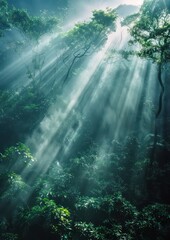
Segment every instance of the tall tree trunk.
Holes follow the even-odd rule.
[[[148,200],[150,201],[154,200],[154,195],[155,197],[156,193],[154,189],[154,163],[157,159],[157,150],[158,132],[158,124],[157,120],[161,113],[163,105],[163,97],[165,89],[164,86],[162,78],[162,63],[158,64],[158,74],[157,72],[158,79],[161,89],[159,97],[159,102],[158,107],[155,118],[154,135],[154,140],[152,149],[150,155],[150,159],[148,168],[146,174],[147,188],[148,196]]]
[[[156,115],[156,119],[158,118],[162,110],[163,102],[163,97],[165,89],[164,86],[162,78],[162,63],[159,63],[158,66],[158,79],[161,89],[160,95],[159,98],[159,104],[158,109]]]
[[[158,125],[157,120],[160,114],[161,114],[163,103],[164,87],[163,81],[162,78],[162,65],[160,62],[158,65],[158,71],[157,75],[158,79],[161,89],[159,97],[158,109],[157,110],[155,118],[154,135],[153,149],[151,155],[150,163],[151,167],[152,167],[155,157],[157,141],[158,129]]]
[[[157,72],[158,79],[161,89],[159,97],[158,109],[157,110],[155,118],[155,124],[154,135],[154,139],[153,150],[151,156],[151,165],[152,165],[155,158],[156,147],[157,143],[158,128],[158,124],[157,120],[161,113],[163,104],[163,101],[164,89],[165,91],[164,86],[162,78],[162,63],[159,63],[158,66],[158,74]]]

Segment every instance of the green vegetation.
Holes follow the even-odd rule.
[[[169,52],[170,40],[169,34],[170,24],[170,14],[168,10],[166,9],[162,9],[160,4],[159,6],[159,1],[154,1],[148,0],[150,1],[145,1],[145,3],[141,9],[141,12],[139,20],[135,22],[135,24],[131,30],[131,33],[135,41],[139,43],[141,47],[140,56],[143,57],[149,58],[156,62],[160,64],[163,64],[170,60]]]
[[[1,38],[4,34],[4,30],[9,30],[13,28],[17,28],[18,29],[28,37],[31,38],[38,40],[42,35],[53,30],[58,24],[58,20],[56,17],[52,17],[45,14],[43,14],[40,16],[30,16],[26,10],[18,9],[14,8],[10,8],[6,0],[1,0],[0,3],[0,36]]]
[[[122,20],[121,25],[124,26],[128,26],[132,23],[139,17],[139,13],[135,13],[135,14],[130,15],[126,17],[126,18]]]
[[[136,140],[130,137],[124,146],[118,143],[119,151],[109,153],[101,158],[95,153],[97,149],[93,148],[87,153],[82,154],[81,158],[75,158],[66,163],[61,166],[54,162],[47,174],[38,178],[34,185],[25,182],[29,174],[31,174],[36,163],[25,145],[19,143],[17,146],[8,148],[2,155],[1,162],[5,162],[1,170],[1,191],[0,195],[1,207],[8,203],[8,211],[1,209],[1,237],[10,235],[19,237],[15,239],[35,239],[39,238],[44,239],[74,239],[72,238],[102,240],[111,239],[119,239],[125,237],[128,239],[167,239],[169,226],[168,223],[170,219],[170,206],[162,203],[153,203],[146,206],[147,190],[143,184],[142,178],[147,164],[147,158],[142,164],[142,157],[143,147],[139,143],[138,155],[138,161],[133,164],[137,156],[132,156],[130,153]],[[155,193],[152,188],[152,193],[155,194],[155,201],[162,202],[163,195],[156,199],[156,192],[160,192],[165,182],[159,182],[158,169],[155,169],[154,175]],[[22,177],[17,173],[16,163],[20,165],[25,164],[29,167],[27,174]],[[14,162],[14,166],[12,169],[8,159]],[[168,170],[164,170],[164,176],[169,174]],[[25,203],[26,195],[29,200]],[[128,179],[130,175],[134,179]],[[145,179],[146,183],[150,179]]]
[[[53,48],[47,56],[47,64],[51,63],[51,55],[55,57],[50,69],[46,66],[45,71],[43,68],[46,62],[43,54],[35,55],[26,72],[28,83],[19,89],[12,88],[0,90],[0,239],[5,240],[159,240],[169,240],[170,222],[170,194],[169,187],[170,165],[170,139],[157,134],[156,147],[153,143],[154,135],[148,132],[144,139],[139,133],[140,129],[139,124],[132,133],[119,139],[108,139],[107,143],[100,144],[100,137],[98,132],[104,124],[107,107],[112,108],[111,98],[103,96],[100,103],[104,105],[102,121],[102,126],[98,125],[97,118],[99,104],[89,110],[90,120],[84,115],[83,101],[91,97],[89,88],[97,89],[98,79],[105,68],[104,62],[100,65],[89,81],[91,85],[87,85],[83,95],[77,95],[76,86],[70,86],[62,96],[60,90],[62,83],[66,84],[72,78],[71,71],[74,66],[74,74],[82,70],[81,62],[91,59],[91,54],[100,50],[105,44],[109,34],[116,29],[117,14],[111,9],[93,11],[91,19],[85,22],[76,24],[75,27],[51,42],[59,45],[58,52]],[[147,0],[142,7],[140,13],[128,17],[123,21],[123,25],[134,23],[130,31],[133,38],[131,44],[138,43],[140,48],[137,55],[146,59],[150,59],[159,66],[158,77],[162,85],[161,77],[163,68],[170,60],[170,13],[159,1]],[[52,30],[58,23],[57,17],[39,16],[30,16],[26,10],[9,8],[7,1],[0,0],[0,36],[5,35],[6,30],[16,28],[31,39],[37,40],[44,34]],[[27,140],[37,133],[46,142],[38,145],[38,153],[44,150],[40,158],[34,148]],[[126,61],[137,51],[123,49],[117,50],[111,45],[110,54],[120,54]],[[67,106],[65,99],[71,87],[74,94]],[[54,132],[50,136],[42,134],[42,127]],[[81,102],[80,106],[75,104],[73,109],[71,108],[76,98]],[[116,121],[120,120],[121,111],[117,113],[115,108]],[[162,105],[162,94],[157,116],[161,113]],[[142,110],[139,109],[140,124],[142,117]],[[109,130],[106,123],[103,134]],[[51,119],[54,126],[47,124]],[[66,155],[70,146],[71,154]],[[97,129],[97,133],[93,133],[93,129]],[[148,123],[144,122],[146,132],[147,124]],[[81,119],[85,118],[83,126]],[[60,67],[55,63],[61,62]],[[156,148],[156,155],[152,155]],[[57,125],[58,118],[61,124]],[[120,84],[122,89],[123,79]],[[83,56],[87,56],[84,61]],[[56,156],[56,152],[61,154]],[[109,78],[113,77],[111,73]],[[81,79],[79,79],[81,88]],[[67,61],[63,60],[64,56]]]
[[[70,31],[69,31],[65,37],[66,44],[70,46],[76,46],[76,48],[80,48],[80,47],[84,48],[88,48],[92,46],[94,48],[98,47],[103,45],[107,38],[108,33],[111,31],[115,30],[115,21],[117,17],[115,11],[111,9],[107,9],[107,11],[106,12],[102,10],[97,10],[93,11],[93,15],[91,19],[91,21],[76,24],[74,28]]]
[[[44,116],[44,114],[47,110],[49,106],[53,102],[53,98],[49,98],[42,93],[37,87],[37,85],[33,83],[27,88],[23,89],[21,93],[11,90],[2,90],[0,93],[0,98],[1,102],[0,105],[1,109],[0,124],[1,135],[2,137],[0,141],[1,149],[3,149],[8,146],[12,145],[19,141],[24,141],[26,135],[36,127],[38,123]],[[9,138],[8,136],[12,136]]]
[[[131,34],[134,40],[131,41],[132,45],[137,42],[141,48],[138,54],[138,56],[150,59],[155,63],[157,63],[158,67],[158,80],[160,84],[161,90],[159,101],[159,106],[156,115],[157,118],[160,115],[162,108],[163,101],[164,87],[162,76],[164,65],[170,61],[170,50],[169,52],[170,46],[170,14],[169,10],[165,8],[162,0],[160,1],[146,0],[143,5],[141,9],[140,17],[135,23],[131,30]]]

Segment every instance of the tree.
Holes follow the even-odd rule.
[[[69,210],[61,206],[58,206],[54,201],[47,198],[42,198],[44,199],[39,198],[37,202],[37,205],[34,205],[31,209],[21,212],[20,217],[19,227],[22,229],[21,232],[24,232],[23,237],[25,239],[34,239],[36,238],[45,240],[48,239],[69,239],[70,232],[71,228],[71,221],[70,214]]]
[[[108,33],[113,30],[115,30],[115,24],[117,16],[114,10],[110,9],[105,10],[107,11],[99,10],[94,10],[93,13],[91,20],[89,21],[76,24],[74,28],[67,33],[64,39],[66,44],[67,45],[76,46],[77,48],[78,49],[88,47],[89,45],[94,48],[98,47],[100,44],[100,47],[107,38]]]
[[[166,63],[170,61],[170,12],[166,6],[163,0],[159,1],[160,0],[145,0],[143,5],[141,9],[140,16],[133,26],[131,30],[131,34],[133,38],[132,42],[139,43],[140,47],[140,51],[138,52],[139,56],[150,59],[157,64],[158,70],[158,78],[161,88],[161,92],[159,98],[159,105],[158,109],[156,113],[156,118],[158,118],[160,114],[162,109],[162,105],[164,90],[164,86],[162,78],[162,74],[163,68]]]
[[[107,7],[106,11],[100,10],[94,10],[93,13],[91,20],[89,21],[76,24],[74,28],[72,30],[68,31],[66,35],[64,36],[63,40],[67,48],[68,47],[72,47],[74,51],[73,56],[74,56],[72,60],[69,68],[65,77],[64,76],[63,85],[65,84],[69,76],[71,70],[74,64],[80,59],[85,56],[90,55],[96,50],[102,46],[106,42],[108,35],[110,32],[115,30],[116,26],[116,22],[117,16],[115,10],[108,8]],[[68,60],[68,56],[64,58]]]
[[[6,149],[3,154],[0,154],[0,164],[1,162],[0,174],[15,172],[16,173],[21,174],[23,170],[32,166],[35,160],[31,154],[29,149],[26,145],[22,143],[19,143],[15,145],[17,146],[13,146]]]
[[[133,38],[132,43],[138,43],[140,47],[138,54],[140,56],[151,60],[157,64],[157,75],[161,90],[159,97],[159,105],[156,114],[156,120],[157,120],[161,113],[163,104],[163,98],[165,89],[163,81],[162,75],[164,68],[169,61],[170,63],[170,10],[166,6],[166,1],[160,0],[145,0],[140,12],[140,17],[136,21],[131,29],[131,34]],[[150,152],[150,159],[147,170],[146,174],[148,194],[150,200],[154,198],[152,196],[155,185],[155,180],[154,180],[157,170],[160,172],[160,169],[165,167],[161,163],[161,167],[159,165],[159,170],[155,168],[158,164],[159,160],[158,158],[159,154],[158,129],[158,122],[156,121],[155,124],[154,134],[153,145]]]
[[[10,27],[9,21],[8,18],[8,6],[7,1],[3,0],[1,0],[0,3],[0,37],[3,36],[3,31],[9,29]]]
[[[16,28],[26,35],[27,37],[38,40],[42,35],[51,31],[52,31],[52,29],[58,25],[58,18],[54,16],[49,16],[46,14],[42,14],[39,16],[31,16],[26,10],[22,9],[18,9],[13,7],[11,8],[6,0],[0,0],[0,37],[2,37],[5,31],[14,28]]]

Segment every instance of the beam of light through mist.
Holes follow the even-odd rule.
[[[84,222],[80,222],[74,214],[76,208],[83,219],[90,218],[93,214],[88,214],[89,208],[96,211],[96,205],[99,211],[103,204],[109,203],[112,212],[112,206],[120,202],[120,208],[126,216],[126,210],[132,212],[134,219],[145,210],[145,204],[150,187],[157,177],[157,165],[153,162],[153,176],[150,172],[152,157],[152,153],[158,147],[162,152],[164,138],[159,133],[166,129],[162,127],[158,131],[158,141],[155,145],[155,129],[168,121],[162,118],[169,115],[169,87],[165,94],[159,119],[155,117],[159,100],[160,87],[158,83],[158,64],[144,57],[139,57],[140,45],[133,38],[131,34],[131,26],[123,26],[122,21],[130,11],[140,11],[140,7],[145,0],[66,0],[69,6],[67,15],[62,27],[51,33],[44,35],[36,42],[30,41],[31,45],[22,45],[18,52],[11,53],[0,69],[0,75],[2,87],[2,118],[0,117],[2,133],[1,145],[2,151],[0,161],[4,166],[0,166],[2,178],[7,175],[8,187],[3,193],[7,198],[7,202],[1,196],[2,207],[7,213],[11,211],[10,227],[5,223],[6,217],[0,217],[6,225],[2,226],[6,231],[17,228],[16,237],[22,237],[39,236],[46,238],[55,236],[59,233],[61,239],[76,237],[83,232]],[[109,13],[110,7],[115,8],[116,20],[111,23],[115,29],[113,30],[105,28],[110,18],[101,11],[94,15],[93,10],[102,9]],[[65,218],[67,235],[58,228],[58,221],[62,228],[62,213]],[[101,224],[94,218],[94,230],[100,235],[100,228],[96,227],[108,221],[102,220]],[[162,75],[163,85],[168,77],[163,76],[169,72],[162,69]],[[17,231],[26,226],[26,230],[20,236]],[[20,226],[17,217],[27,223]],[[93,28],[97,31],[87,39]],[[120,230],[120,237],[128,235]],[[128,205],[129,209],[124,209],[124,203]],[[39,227],[39,218],[43,225]],[[100,27],[101,17],[104,22]],[[13,200],[8,199],[13,193]],[[132,238],[137,233],[132,231]],[[87,223],[87,229],[92,227]],[[168,104],[164,104],[168,98]]]
[[[135,56],[130,62],[130,69],[129,67],[129,63],[124,66],[122,61],[120,64],[120,59],[113,65],[107,65],[104,61],[105,57],[114,47],[122,50],[127,43],[129,36],[126,28],[122,28],[119,26],[118,30],[114,33],[110,35],[105,46],[98,52],[92,54],[87,64],[83,69],[74,79],[74,83],[69,83],[63,90],[61,97],[64,101],[64,105],[60,107],[54,106],[50,108],[47,114],[33,134],[27,141],[28,146],[34,149],[35,156],[40,163],[38,172],[43,175],[55,161],[63,161],[76,145],[76,143],[80,137],[84,122],[83,118],[91,115],[91,111],[95,114],[101,114],[103,110],[104,112],[101,120],[96,120],[101,122],[98,128],[98,137],[101,149],[105,149],[106,143],[115,139],[121,139],[123,135],[128,135],[132,128],[141,97],[142,90],[144,87],[143,79],[147,63],[144,64],[142,60],[137,60]],[[101,74],[97,77],[99,72],[103,69]],[[108,101],[108,95],[110,104],[107,107]]]
[[[66,105],[65,109],[56,110],[53,108],[49,110],[49,116],[45,117],[43,121],[40,124],[40,129],[38,129],[28,141],[26,144],[36,146],[35,157],[40,160],[43,166],[41,171],[46,172],[56,156],[60,152],[61,146],[64,150],[64,152],[70,150],[71,146],[78,134],[79,128],[74,132],[67,129],[63,139],[54,140],[54,142],[51,142],[55,135],[57,135],[57,132],[61,130],[63,123],[67,121],[70,114],[74,111],[74,107],[78,104],[81,95],[98,68],[105,54],[111,43],[110,37],[104,48],[103,48],[98,52],[93,54],[93,55],[88,63],[87,67],[76,77],[73,89],[69,87],[63,90],[63,98]],[[58,158],[60,161],[64,157],[59,154]],[[69,143],[64,140],[68,138],[69,134]],[[50,160],[47,160],[50,155]],[[68,129],[71,127],[68,125]]]
[[[58,34],[59,33],[52,34],[44,36],[40,39],[39,43],[34,45],[34,44],[30,46],[25,48],[22,52],[23,53],[18,54],[15,61],[13,61],[0,72],[0,76],[2,80],[3,78],[3,82],[7,82],[11,79],[13,79],[14,83],[12,81],[11,84],[15,86],[15,82],[17,79],[17,87],[23,87],[23,83],[26,76],[26,72],[27,66],[29,66],[30,65],[33,58],[34,57],[38,54],[42,54],[44,49],[47,47],[52,39],[57,38]]]
[[[27,79],[27,81],[25,81],[27,77],[27,67],[29,67],[30,66],[32,61],[36,56],[41,55],[49,55],[46,51],[53,40],[57,41],[59,35],[68,31],[75,25],[75,21],[73,20],[68,23],[64,24],[61,29],[56,29],[53,33],[47,34],[46,34],[39,39],[38,43],[29,41],[29,45],[28,45],[23,48],[21,53],[18,49],[18,52],[15,57],[15,59],[9,60],[8,65],[6,66],[0,71],[1,85],[5,84],[9,82],[11,87],[14,87],[19,89],[26,85],[30,83],[31,79]],[[55,48],[52,52],[51,48],[51,53],[50,60],[51,63],[55,61],[55,58],[59,57],[59,55],[54,53],[56,52]],[[44,68],[48,67],[50,63],[48,62]]]
[[[24,69],[25,63],[29,65],[34,54],[34,48],[39,53],[43,52],[48,46],[48,52],[45,57],[48,58],[42,68],[43,75],[43,79],[39,79],[40,73],[35,74],[35,78],[38,82],[40,90],[48,92],[48,87],[51,90],[50,86],[54,87],[54,95],[56,90],[56,97],[55,102],[48,110],[43,119],[33,133],[27,140],[26,143],[33,152],[33,154],[37,160],[37,168],[36,173],[30,176],[30,181],[34,182],[38,175],[42,175],[46,173],[53,164],[63,162],[69,158],[78,146],[86,126],[86,121],[89,120],[94,128],[90,129],[92,135],[94,134],[97,142],[100,146],[98,154],[100,160],[107,152],[109,144],[115,139],[122,142],[132,131],[138,131],[139,138],[143,138],[148,131],[152,132],[153,128],[148,120],[151,115],[144,108],[140,108],[143,95],[145,100],[152,99],[151,89],[155,87],[155,83],[149,83],[146,91],[144,90],[145,86],[145,81],[146,69],[148,69],[149,80],[153,78],[153,74],[150,73],[154,69],[148,68],[148,62],[132,57],[128,60],[120,56],[118,57],[112,53],[112,50],[120,51],[128,48],[128,41],[130,37],[126,27],[122,27],[118,21],[116,32],[111,33],[108,37],[106,44],[100,49],[91,53],[80,65],[81,71],[78,71],[77,75],[72,74],[67,83],[63,88],[59,97],[58,95],[57,88],[60,84],[74,56],[74,49],[66,49],[55,52],[56,48],[53,44],[52,39],[57,40],[58,33],[43,37],[39,45],[25,52],[22,57],[10,65],[8,69],[4,69],[5,73],[13,74],[18,72],[18,69]],[[138,129],[134,129],[135,122],[139,114],[142,116],[138,125]],[[108,54],[112,54],[113,61],[107,63]],[[69,56],[65,63],[62,59],[65,55]],[[27,168],[22,172],[27,175]]]

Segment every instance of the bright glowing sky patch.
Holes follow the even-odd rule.
[[[122,3],[126,4],[137,5],[142,5],[144,0],[122,0]]]

